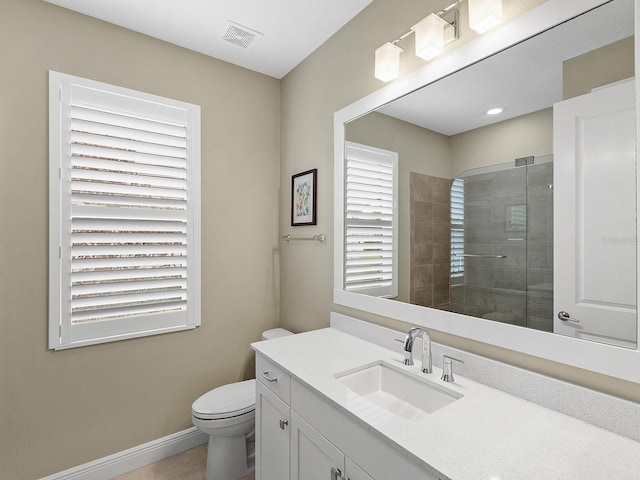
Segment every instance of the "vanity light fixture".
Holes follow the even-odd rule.
[[[400,60],[400,55],[404,50],[392,42],[387,42],[375,51],[375,77],[385,82],[391,81],[399,76]]]
[[[503,16],[502,0],[468,0],[469,16],[469,26],[481,35],[502,22]]]
[[[415,36],[415,55],[427,61],[432,59],[444,52],[445,44],[455,40],[455,27],[436,14],[432,13],[420,22],[411,28]]]
[[[464,0],[457,0],[437,13],[432,13],[412,27],[409,31],[392,41],[384,44],[375,51],[375,77],[385,82],[393,80],[399,76],[400,65],[400,55],[404,50],[396,44],[413,33],[415,37],[415,55],[428,61],[436,57],[444,52],[444,47],[458,38],[458,7]],[[484,33],[502,21],[502,0],[469,0],[469,17],[470,27],[480,33]]]

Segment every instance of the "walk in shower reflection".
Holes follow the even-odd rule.
[[[465,171],[453,181],[451,191],[451,236],[450,311],[511,324],[547,331],[553,330],[553,156],[549,156],[521,159],[515,162]]]

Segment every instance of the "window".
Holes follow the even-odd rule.
[[[460,277],[464,277],[464,259],[463,255],[465,251],[464,236],[464,178],[457,178],[452,182],[451,193],[451,270],[450,268],[451,278]]]
[[[61,349],[194,328],[200,324],[200,238],[199,230],[200,108],[201,107],[50,71],[49,109],[50,113],[50,227],[49,348]]]
[[[397,153],[348,142],[346,146],[345,247],[345,290],[382,297],[396,297],[398,292],[397,281],[397,173],[398,157]]]

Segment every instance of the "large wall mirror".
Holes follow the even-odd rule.
[[[630,380],[640,383],[637,314],[636,130],[634,0],[567,2],[551,0],[506,25],[451,53],[446,60],[437,61],[336,113],[335,118],[336,164],[336,219],[334,298],[336,303]],[[362,203],[350,178],[367,177],[366,159],[382,155],[397,157],[396,179],[374,171],[384,194],[371,200],[383,214]],[[499,107],[503,112],[491,116],[487,110]],[[368,266],[374,257],[382,259],[372,268]],[[394,222],[394,229],[385,229],[386,222]],[[382,272],[371,275],[368,268]]]

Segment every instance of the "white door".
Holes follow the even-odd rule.
[[[342,480],[344,471],[344,454],[294,412],[291,413],[291,480]]]
[[[256,480],[289,480],[290,453],[290,407],[259,382],[256,383]]]
[[[594,90],[592,93],[558,103],[554,108],[554,331],[558,333],[626,347],[635,348],[637,338],[636,329],[636,207],[635,108],[634,80],[629,80]]]

